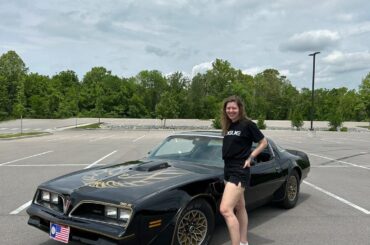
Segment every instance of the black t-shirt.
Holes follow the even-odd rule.
[[[223,139],[222,155],[224,160],[230,159],[247,159],[251,152],[252,142],[258,142],[264,138],[264,136],[257,126],[253,121],[247,119],[243,119],[236,122],[232,122],[226,134]]]

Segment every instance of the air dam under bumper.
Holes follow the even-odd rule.
[[[71,230],[70,231],[70,240],[79,241],[88,244],[102,244],[106,245],[121,244],[137,244],[137,237],[133,234],[125,234],[126,231],[124,227],[114,226],[115,225],[99,224],[98,222],[78,220],[64,216],[61,216],[46,208],[35,204],[33,204],[26,210],[30,217],[28,221],[28,224],[48,233],[50,228],[50,222],[69,226]]]

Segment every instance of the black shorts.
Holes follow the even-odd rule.
[[[249,184],[251,174],[250,173],[250,167],[243,168],[244,164],[245,164],[245,160],[225,160],[224,175],[224,179],[225,181],[233,183],[238,186],[239,182],[243,188],[246,188]]]

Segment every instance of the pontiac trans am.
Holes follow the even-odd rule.
[[[28,224],[48,233],[51,238],[64,242],[77,241],[88,244],[209,244],[213,231],[224,186],[223,176],[222,137],[220,132],[210,131],[191,131],[172,135],[168,137],[144,159],[114,165],[102,166],[71,173],[43,183],[37,189],[32,202],[27,211],[29,216]],[[268,138],[268,145],[251,166],[251,180],[246,189],[246,203],[248,210],[272,201],[290,209],[296,205],[299,194],[300,184],[309,172],[310,163],[306,154],[300,151],[283,149]]]

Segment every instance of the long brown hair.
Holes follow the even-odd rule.
[[[226,107],[229,102],[235,102],[239,108],[239,120],[242,120],[247,119],[245,108],[244,104],[240,97],[234,95],[229,97],[224,100],[223,105],[221,117],[222,133],[224,135],[226,134],[229,128],[232,121],[231,120],[227,115],[226,112]]]

